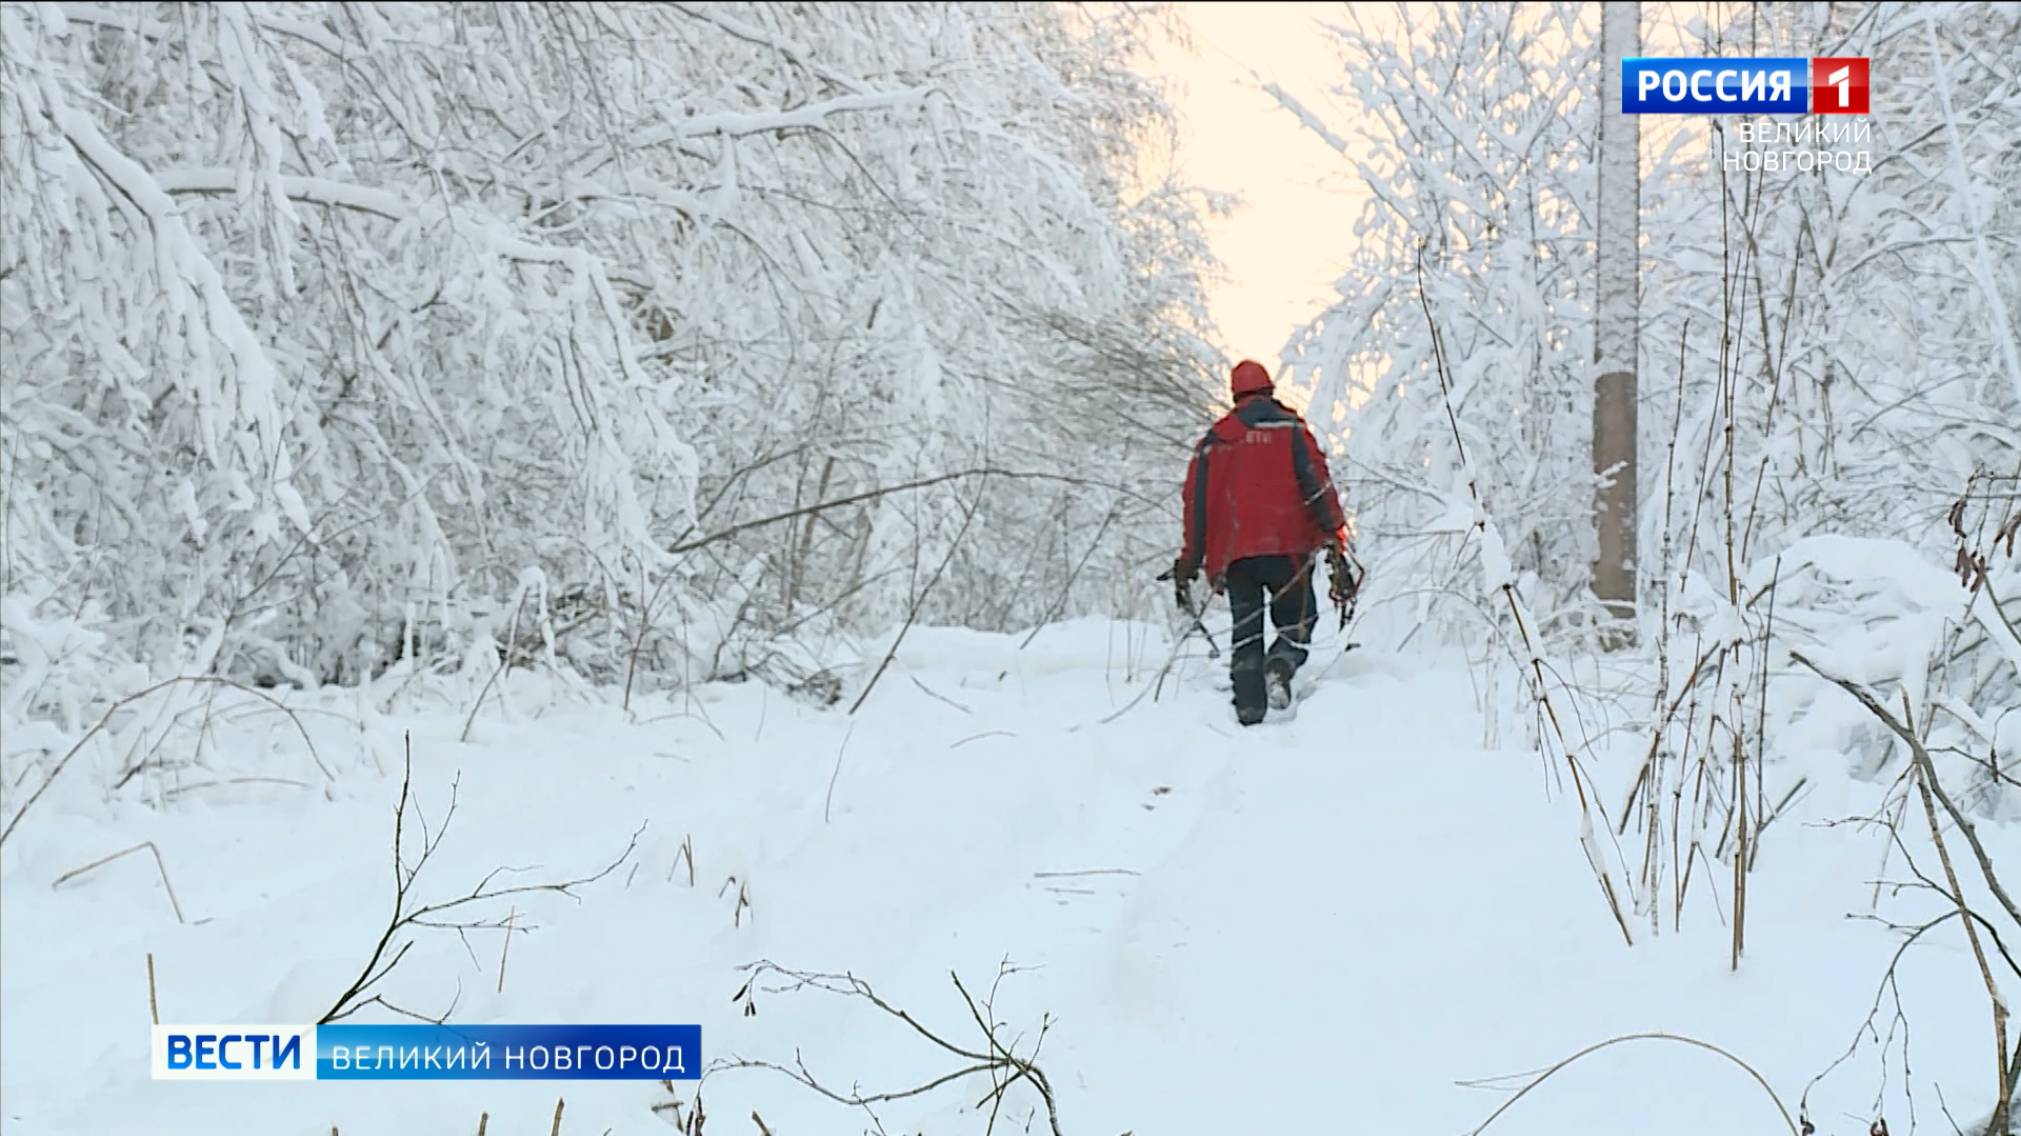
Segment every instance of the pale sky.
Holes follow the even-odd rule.
[[[1209,220],[1208,233],[1227,276],[1209,292],[1222,350],[1231,360],[1252,356],[1277,371],[1281,350],[1296,328],[1313,317],[1334,294],[1332,286],[1352,242],[1352,226],[1361,209],[1355,179],[1344,158],[1285,111],[1260,86],[1274,80],[1338,131],[1346,115],[1330,91],[1342,82],[1340,65],[1317,21],[1340,19],[1344,5],[1315,3],[1195,2],[1176,5],[1190,32],[1192,45],[1161,44],[1154,62],[1181,117],[1180,169],[1187,182],[1242,196],[1244,205],[1233,217]]]

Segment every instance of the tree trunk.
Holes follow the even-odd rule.
[[[1637,592],[1637,391],[1639,191],[1639,123],[1636,116],[1621,114],[1621,60],[1639,53],[1639,11],[1635,0],[1607,0],[1601,14],[1602,86],[1598,136],[1596,249],[1597,277],[1596,369],[1592,457],[1596,481],[1595,516],[1598,550],[1593,576],[1593,590],[1609,614],[1602,642],[1615,647],[1634,641]]]

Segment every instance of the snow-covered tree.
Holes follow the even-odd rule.
[[[2017,239],[2017,99],[2000,56],[1979,49],[2014,38],[2013,10],[1985,4],[1933,10],[1885,4],[1715,10],[1666,5],[1645,16],[1645,49],[1658,54],[1865,52],[1873,58],[1872,171],[1726,168],[1741,146],[1727,120],[1663,116],[1643,122],[1642,451],[1665,460],[1641,479],[1642,544],[1644,589],[1702,572],[1724,593],[1727,473],[1731,471],[1734,563],[1756,562],[1793,537],[1822,530],[1909,537],[1930,554],[1950,555],[1944,511],[1975,471],[2008,474],[2021,462],[2012,324],[2021,283],[2008,271]],[[1430,375],[1418,275],[1432,316],[1444,326],[1455,370],[1455,408],[1518,571],[1552,629],[1582,625],[1590,610],[1591,524],[1571,513],[1591,475],[1578,467],[1592,396],[1570,382],[1570,365],[1593,351],[1593,262],[1599,187],[1594,151],[1599,21],[1590,7],[1408,6],[1392,20],[1336,26],[1357,123],[1328,126],[1373,192],[1340,301],[1299,339],[1301,373],[1316,382],[1315,405],[1338,413],[1364,523],[1404,565],[1457,578],[1448,534],[1461,535],[1444,404]]]
[[[798,676],[814,659],[766,646],[927,612],[997,626],[1117,603],[1167,503],[1142,491],[1148,455],[1177,440],[1200,398],[1203,245],[1192,197],[1170,183],[1134,191],[1128,157],[1168,112],[1134,67],[1151,15],[1035,4],[9,5],[0,11],[0,332],[5,338],[6,633],[26,675],[8,698],[50,699],[49,668],[140,658],[156,669],[312,683],[524,652],[610,675],[634,659],[683,681],[777,665]]]
[[[1334,28],[1346,68],[1343,94],[1361,114],[1330,129],[1371,192],[1336,304],[1297,341],[1296,373],[1313,385],[1313,415],[1345,435],[1345,468],[1368,552],[1384,559],[1376,578],[1449,583],[1479,575],[1452,555],[1471,527],[1465,477],[1433,367],[1423,294],[1446,339],[1459,432],[1480,474],[1482,500],[1502,525],[1514,571],[1551,625],[1584,612],[1593,555],[1589,447],[1592,406],[1594,111],[1599,91],[1595,11],[1586,5],[1401,6],[1389,21],[1348,12]],[[1435,588],[1417,592],[1417,622],[1442,618]]]
[[[1643,49],[1652,55],[1867,55],[1873,62],[1871,137],[1832,135],[1857,161],[1765,164],[1725,117],[1656,116],[1641,123],[1639,413],[1642,631],[1655,656],[1632,694],[1648,711],[1608,707],[1616,728],[1571,737],[1580,749],[1639,733],[1643,775],[1615,820],[1648,850],[1635,890],[1639,916],[1675,915],[1696,854],[1731,868],[1736,959],[1752,841],[1771,812],[1763,765],[1820,744],[1818,702],[1844,691],[1792,662],[1796,653],[1906,701],[1952,794],[1982,811],[2004,811],[2021,720],[2021,566],[2010,553],[2021,495],[2021,372],[2013,312],[2021,309],[2021,95],[2009,46],[2021,38],[2021,17],[2010,5],[1651,6],[1643,15]],[[1576,381],[1580,362],[1594,358],[1596,320],[1622,286],[1593,286],[1607,190],[1594,141],[1602,50],[1592,8],[1439,4],[1336,26],[1355,122],[1319,124],[1372,190],[1341,296],[1295,343],[1320,416],[1334,412],[1375,573],[1436,632],[1516,658],[1539,687],[1563,688],[1573,677],[1542,665],[1530,632],[1563,646],[1595,625],[1589,449],[1593,395]],[[1907,769],[1905,753],[1877,723],[1868,748],[1876,769]],[[1430,323],[1442,333],[1450,383],[1437,376]],[[1814,133],[1821,118],[1777,120]]]

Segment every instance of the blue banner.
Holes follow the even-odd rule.
[[[418,1024],[326,1025],[315,1028],[316,1080],[437,1080],[564,1079],[573,1080],[660,1079],[699,1080],[702,1057],[700,1025],[639,1024],[539,1025],[442,1025]]]
[[[1809,93],[1811,61],[1803,57],[1722,58],[1699,57],[1623,57],[1622,66],[1621,112],[1625,114],[1671,113],[1680,114],[1804,114],[1811,110]]]

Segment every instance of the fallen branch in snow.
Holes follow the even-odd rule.
[[[1033,873],[1033,878],[1042,879],[1079,877],[1095,875],[1117,875],[1138,876],[1142,874],[1138,870],[1126,868],[1097,868],[1067,871],[1042,871]]]
[[[965,714],[971,714],[973,710],[965,705],[938,693],[927,686],[915,676],[908,676],[915,686],[931,697],[956,709]]]
[[[1017,737],[1015,733],[1002,730],[991,730],[964,738],[950,744],[948,748],[953,749],[972,742],[998,736],[1007,737]]]
[[[135,852],[145,849],[152,854],[172,907],[180,924],[187,922],[181,911],[157,846],[151,841],[145,841],[67,872],[51,882],[52,890],[71,879]],[[152,967],[150,955],[150,975]]]
[[[272,784],[289,786],[305,790],[311,788],[307,783],[293,779],[255,776],[244,776],[217,780],[187,783],[166,788],[161,794],[164,800],[200,789],[205,789],[247,784]]]
[[[868,983],[854,975],[792,971],[764,960],[743,967],[751,974],[739,996],[750,994],[758,979],[770,973],[790,981],[772,992],[784,993],[810,989],[866,1000],[881,1012],[901,1022],[936,1047],[965,1063],[961,1067],[909,1088],[866,1093],[855,1082],[847,1092],[828,1087],[814,1075],[796,1049],[792,1067],[768,1061],[732,1057],[713,1063],[708,1073],[744,1068],[780,1073],[833,1102],[862,1110],[882,1132],[874,1106],[919,1097],[973,1075],[987,1075],[991,1087],[973,1107],[991,1106],[986,1133],[992,1131],[1009,1089],[1022,1082],[1031,1086],[1044,1104],[1051,1136],[1061,1136],[1054,1091],[1045,1073],[1034,1064],[1050,1025],[1050,1018],[1044,1019],[1027,1055],[1016,1053],[1016,1040],[1006,1043],[1000,1036],[1002,1026],[994,1021],[993,1001],[1003,978],[1017,971],[1007,963],[1001,966],[987,996],[979,1000],[969,993],[957,973],[949,976],[983,1039],[982,1050],[953,1042],[880,997]]]
[[[1724,1058],[1746,1072],[1763,1090],[1776,1106],[1784,1124],[1792,1136],[1799,1136],[1799,1127],[1780,1098],[1755,1068],[1724,1048],[1692,1037],[1658,1031],[1617,1036],[1588,1046],[1549,1066],[1528,1082],[1466,1136],[1478,1136],[1526,1095],[1561,1070],[1596,1052],[1622,1043],[1651,1040],[1675,1042],[1703,1049]]]
[[[404,737],[404,771],[395,820],[393,855],[395,890],[392,914],[360,973],[315,1024],[330,1024],[375,1003],[395,1013],[438,1023],[447,1019],[456,1002],[435,1019],[400,1008],[372,991],[395,969],[414,944],[413,932],[422,928],[456,931],[468,950],[467,931],[478,929],[525,932],[528,926],[516,924],[516,905],[508,919],[437,918],[475,904],[521,894],[552,891],[580,901],[573,889],[605,878],[627,861],[635,850],[643,823],[617,858],[593,874],[564,881],[494,888],[489,885],[500,873],[528,871],[532,868],[500,866],[489,873],[465,895],[428,904],[414,904],[414,889],[419,876],[444,839],[456,812],[458,781],[452,781],[449,807],[440,826],[431,832],[416,803],[415,811],[422,828],[422,848],[411,868],[404,862],[405,822],[412,790],[411,734]],[[387,957],[395,938],[405,940]]]

